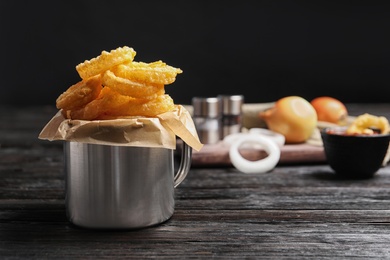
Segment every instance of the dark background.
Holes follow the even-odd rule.
[[[178,104],[190,104],[192,96],[214,96],[220,94],[243,94],[247,103],[270,102],[288,95],[299,95],[309,100],[317,96],[326,95],[335,97],[344,102],[388,102],[390,95],[389,81],[390,57],[390,1],[228,1],[188,0],[184,1],[164,0],[117,1],[113,0],[40,1],[0,0],[1,66],[0,78],[1,82],[0,104],[19,105],[55,105],[55,99],[71,85],[80,80],[74,67],[85,60],[98,56],[102,50],[111,50],[124,45],[134,48],[137,52],[135,60],[147,62],[161,60],[184,71],[172,85],[167,86],[166,90]]]

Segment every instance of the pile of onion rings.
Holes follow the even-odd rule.
[[[371,115],[371,114],[366,113],[357,117],[348,128],[346,132],[346,133],[350,135],[359,134],[368,135],[372,135],[376,133],[381,134],[388,134],[390,131],[390,126],[388,121],[386,117],[380,116]]]
[[[60,109],[64,117],[69,119],[90,120],[112,119],[116,118],[134,116],[142,116],[153,117],[159,114],[170,111],[174,109],[174,103],[171,97],[165,93],[165,86],[174,82],[178,73],[182,73],[181,69],[172,67],[161,61],[158,61],[150,63],[138,62],[133,61],[136,53],[131,47],[123,46],[109,52],[104,51],[98,56],[77,65],[76,69],[82,80],[70,87],[56,99],[56,107]]]

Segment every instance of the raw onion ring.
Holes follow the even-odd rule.
[[[242,136],[234,142],[231,146],[229,152],[229,156],[232,163],[237,169],[244,173],[264,173],[269,171],[273,169],[277,164],[280,158],[280,149],[276,143],[268,138],[263,136],[252,134],[248,134],[250,135]],[[243,158],[238,150],[241,145],[246,142],[257,143],[261,145],[263,149],[267,152],[268,156],[266,158],[256,161],[250,161]]]

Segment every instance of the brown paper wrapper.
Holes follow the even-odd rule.
[[[197,151],[201,149],[203,145],[200,141],[193,121],[189,112],[182,105],[177,105],[175,110],[161,114],[153,118],[145,117],[135,117],[121,118],[109,120],[98,120],[90,121],[65,119],[62,115],[60,111],[48,122],[39,135],[39,138],[51,141],[58,140],[96,144],[123,146],[150,147],[158,147],[172,149],[176,149],[176,136],[179,137],[191,147]]]

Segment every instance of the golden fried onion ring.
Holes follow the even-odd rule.
[[[85,105],[98,97],[102,89],[102,79],[100,75],[95,76],[90,78],[86,80],[83,80],[75,84],[70,87],[57,98],[56,103],[56,107],[59,109],[70,110],[74,109],[79,108]]]
[[[76,110],[67,111],[64,113],[67,117],[72,119],[91,120],[115,118],[133,116],[142,116],[153,117],[159,114],[174,110],[174,103],[172,99],[169,95],[160,95],[155,99],[145,102],[145,101],[120,94],[109,87],[104,87],[97,99],[89,103],[83,108]]]
[[[347,134],[363,134],[370,135],[375,133],[374,129],[380,130],[380,134],[385,134],[389,133],[389,123],[386,117],[380,116],[380,117],[365,113],[365,114],[358,116],[348,128],[347,130]]]
[[[101,55],[86,61],[77,65],[76,69],[82,79],[85,79],[94,76],[103,72],[117,65],[121,64],[125,62],[131,62],[134,58],[136,54],[133,48],[125,46],[124,47],[120,47],[109,52],[105,51],[102,51]]]
[[[83,80],[67,89],[68,90],[58,97],[56,104],[66,118],[84,120],[107,119],[134,116],[142,116],[153,117],[159,114],[174,110],[174,103],[171,97],[165,94],[164,86],[175,81],[177,74],[182,73],[181,69],[172,67],[161,61],[149,63],[139,62],[133,62],[136,52],[131,48],[125,46],[109,51],[111,52],[104,51],[98,56],[77,65],[76,69],[80,76]]]
[[[147,100],[151,100],[157,98],[157,96],[161,95],[165,93],[164,84],[146,84],[134,81],[124,78],[116,76],[112,71],[108,70],[103,74],[103,84],[107,87],[109,87],[119,93],[123,95],[129,96],[134,98],[138,98]]]
[[[120,77],[139,82],[157,84],[162,84],[167,85],[172,83],[175,81],[177,74],[183,73],[181,69],[172,67],[161,61],[157,61],[152,63],[136,62],[127,62],[129,63],[119,65],[112,69],[115,75]]]

